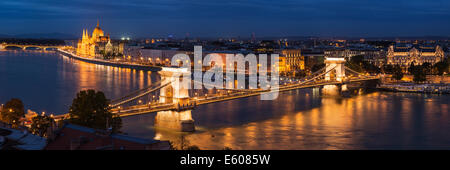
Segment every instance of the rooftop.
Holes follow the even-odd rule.
[[[60,130],[54,140],[50,141],[45,149],[48,150],[137,150],[160,149],[168,149],[170,148],[167,142],[163,142],[156,140],[139,138],[121,134],[112,133],[108,132],[108,131],[90,128],[72,124],[65,124]]]

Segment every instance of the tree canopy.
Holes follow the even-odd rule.
[[[433,68],[436,70],[436,74],[441,75],[442,75],[449,70],[449,66],[450,60],[448,57],[447,59],[439,62],[434,65],[433,64]]]
[[[34,134],[41,136],[48,136],[47,131],[48,133],[48,128],[50,128],[51,127],[53,122],[54,122],[53,118],[49,117],[51,116],[43,115],[39,115],[37,116],[32,118],[32,123],[30,129],[30,131]]]
[[[402,79],[404,75],[400,66],[399,65],[395,65],[392,69],[392,75],[395,80],[400,80]]]
[[[326,65],[323,63],[319,64],[316,64],[312,66],[311,71],[313,73],[325,67]]]
[[[105,97],[104,93],[100,91],[90,90],[87,90],[78,92],[75,99],[74,99],[69,111],[70,117],[70,122],[76,124],[97,129],[105,129],[112,128],[112,132],[118,132],[122,125],[121,118],[117,115],[111,113],[109,109],[109,100]]]
[[[413,81],[416,82],[421,82],[426,81],[426,74],[427,76],[426,69],[427,65],[417,65],[417,66],[412,63],[411,64],[411,65],[408,70],[413,76]]]
[[[349,68],[358,72],[365,72],[374,73],[378,73],[380,72],[380,68],[364,60],[364,56],[362,55],[358,55],[350,58],[345,64]]]
[[[5,122],[10,124],[16,127],[20,125],[20,119],[24,117],[25,113],[23,104],[21,100],[19,99],[13,98],[4,105],[1,110],[0,119]]]

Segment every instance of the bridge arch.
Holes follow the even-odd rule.
[[[0,45],[0,49],[5,49],[9,47],[14,47],[19,48],[23,50],[27,50],[27,48],[35,48],[43,50],[56,49],[57,49],[61,46],[47,45],[38,45],[22,44],[13,44],[3,43],[1,44]]]
[[[1,49],[14,48],[23,49],[23,47],[16,45],[4,45],[2,46],[4,47],[0,48]]]

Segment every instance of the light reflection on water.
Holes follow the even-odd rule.
[[[44,112],[57,114],[66,113],[73,99],[78,91],[88,89],[94,89],[103,91],[108,98],[113,99],[120,97],[125,94],[146,86],[151,83],[158,81],[159,77],[154,73],[143,71],[138,71],[126,68],[122,68],[92,64],[76,60],[56,54],[55,52],[30,51],[0,51],[0,89],[0,102],[4,103],[14,97],[21,99],[24,103],[26,108],[38,112],[46,111]]]
[[[191,112],[197,128],[196,133],[178,133],[164,129],[154,129],[153,124],[155,114],[149,114],[124,118],[122,130],[130,135],[147,138],[157,137],[162,140],[170,140],[176,144],[185,141],[202,149],[220,149],[227,147],[234,149],[448,149],[450,144],[450,134],[448,130],[450,125],[449,108],[448,103],[450,96],[446,95],[434,95],[379,92],[359,95],[351,98],[338,99],[334,98],[322,98],[314,89],[306,89],[282,93],[276,101],[261,101],[258,97],[254,97],[200,106]],[[67,111],[72,99],[79,90],[91,88],[104,91],[108,98],[115,98],[158,81],[159,78],[156,73],[104,66],[87,63],[60,56],[52,52],[32,52],[0,51],[0,100],[2,104],[14,96],[23,100],[27,109],[57,113],[61,113]]]
[[[175,145],[179,145],[180,141],[188,141],[189,144],[198,146],[202,149],[221,149],[228,147],[235,149],[449,149],[450,141],[448,104],[449,96],[376,92],[343,99],[311,97],[312,90],[299,90],[281,94],[277,101],[261,101],[256,97],[202,106],[193,111],[192,115],[195,121],[199,131],[191,134],[170,132],[156,128],[156,133],[161,140],[171,140]],[[153,137],[155,133],[155,129],[149,124],[142,126],[142,123],[154,121],[152,115],[130,117],[125,119],[126,124],[134,124],[123,129],[133,135]]]

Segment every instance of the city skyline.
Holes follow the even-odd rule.
[[[392,1],[332,0],[112,0],[0,0],[0,90],[0,152],[6,150],[184,150],[180,152],[147,152],[157,158],[143,157],[131,160],[128,166],[144,158],[149,166],[178,167],[272,167],[294,163],[289,167],[303,167],[297,150],[449,150],[450,144],[450,33],[450,1],[400,0]],[[70,163],[70,159],[59,156],[62,160],[47,157],[35,165],[52,165],[56,162]],[[307,156],[332,165],[321,152],[319,156],[310,155],[308,151]],[[357,157],[373,161],[381,157],[362,157],[358,151]],[[283,150],[289,150],[294,156],[284,154]],[[330,157],[334,162],[340,156],[334,155]],[[123,163],[123,155],[110,160],[120,159]],[[396,154],[392,160],[400,163]],[[276,154],[269,150],[282,150]],[[213,150],[202,153],[197,150]],[[170,161],[164,164],[161,159]]]
[[[202,0],[185,2],[176,0],[172,1],[144,1],[136,0],[123,2],[95,1],[69,1],[62,2],[50,0],[37,2],[31,1],[11,1],[7,0],[0,2],[0,17],[5,26],[0,28],[2,34],[11,35],[33,33],[61,33],[78,35],[82,29],[90,28],[99,18],[102,26],[110,28],[111,37],[129,36],[134,37],[166,37],[171,34],[178,38],[187,36],[194,37],[249,37],[254,32],[257,37],[278,36],[334,36],[357,37],[420,36],[450,36],[450,24],[443,22],[450,14],[448,1],[436,1],[430,2],[421,0],[392,2],[388,1],[379,1],[363,2],[351,0],[338,1],[324,0],[311,2],[307,1],[285,1],[281,2],[261,1],[206,1]],[[29,30],[30,26],[34,30]]]

